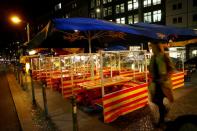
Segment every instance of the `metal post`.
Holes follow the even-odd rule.
[[[20,85],[20,73],[19,66],[17,66],[17,74],[18,82]]]
[[[78,126],[77,113],[77,108],[76,99],[74,95],[72,97],[72,111],[73,125],[73,131],[78,131]]]
[[[42,82],[42,87],[43,101],[44,105],[45,117],[48,118],[48,109],[47,104],[46,91],[46,83],[43,79]]]
[[[29,24],[28,22],[26,26],[27,30],[27,42],[31,41],[30,40],[30,31]]]
[[[23,74],[23,70],[20,70],[20,84],[23,89],[24,89]]]
[[[32,92],[32,104],[35,105],[36,105],[35,94],[34,86],[32,76],[32,70],[28,71],[30,72],[31,86]]]

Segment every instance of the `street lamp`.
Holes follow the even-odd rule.
[[[21,20],[19,16],[13,15],[15,16],[11,16],[10,18],[11,22],[15,24],[26,23],[27,39],[27,42],[31,41],[30,40],[30,32],[29,23],[27,22],[23,22],[25,21]]]
[[[30,40],[30,32],[29,23],[24,21],[25,20],[20,19],[20,17],[15,15],[13,16],[11,16],[10,19],[12,23],[16,24],[25,23],[26,25],[27,40],[26,42],[28,43]],[[32,94],[32,103],[35,104],[36,103],[35,98],[35,94],[33,82],[32,77],[32,72],[30,72],[31,80]],[[30,66],[29,63],[26,63],[26,72],[27,74],[25,74],[25,81],[27,82],[26,78],[27,76],[26,75],[29,73]]]

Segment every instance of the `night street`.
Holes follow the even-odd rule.
[[[197,131],[197,0],[0,0],[0,119],[0,131]]]

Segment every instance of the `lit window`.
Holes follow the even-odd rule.
[[[106,4],[107,2],[107,0],[103,0],[103,4]]]
[[[122,4],[121,3],[120,8],[121,13],[125,12],[124,9],[124,4]]]
[[[107,8],[104,8],[103,11],[103,15],[104,17],[107,16],[108,12]]]
[[[139,22],[139,18],[137,13],[135,16],[134,14],[134,23],[138,23]]]
[[[124,11],[124,4],[118,4],[120,5],[116,5],[116,13],[118,14],[119,13],[123,13]]]
[[[138,8],[138,0],[133,0],[133,8],[136,9]]]
[[[108,3],[112,2],[112,0],[108,0]]]
[[[76,2],[75,4],[74,2],[72,5],[72,8],[76,8],[77,6]]]
[[[111,7],[107,7],[103,9],[103,15],[104,17],[110,15],[112,15],[112,7],[110,6]]]
[[[151,12],[146,12],[148,13],[144,13],[144,22],[148,22],[148,23],[152,22],[151,17]]]
[[[100,0],[96,0],[96,5],[99,6],[100,6]]]
[[[153,5],[161,4],[161,0],[153,0]]]
[[[108,7],[108,15],[112,15],[112,7]]]
[[[197,50],[193,50],[192,53],[193,56],[197,56]]]
[[[60,3],[56,5],[55,4],[55,9],[56,11],[61,9],[61,3]]]
[[[151,0],[144,0],[144,7],[152,6],[151,5]]]
[[[120,18],[117,18],[116,21],[116,23],[120,23]]]
[[[128,24],[133,24],[133,16],[128,16]]]
[[[95,1],[93,0],[91,0],[91,8],[94,8],[95,6]]]
[[[120,5],[116,5],[116,12],[117,14],[120,13]]]
[[[161,21],[161,10],[156,10],[158,11],[153,11],[153,22],[156,22]]]
[[[128,9],[129,11],[133,9],[133,5],[132,1],[128,1]]]
[[[125,24],[125,19],[126,18],[122,17],[120,22],[122,23],[120,24]]]
[[[126,24],[125,23],[125,17],[121,17],[123,18],[118,18],[116,19],[116,23]]]

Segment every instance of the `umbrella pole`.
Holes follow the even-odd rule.
[[[89,53],[91,53],[91,36],[89,30],[88,33],[88,39],[89,49]]]
[[[102,98],[103,98],[105,93],[104,89],[103,80],[104,80],[103,75],[103,59],[102,52],[100,52],[100,71],[101,83],[101,87],[102,91],[101,89],[102,94]]]

